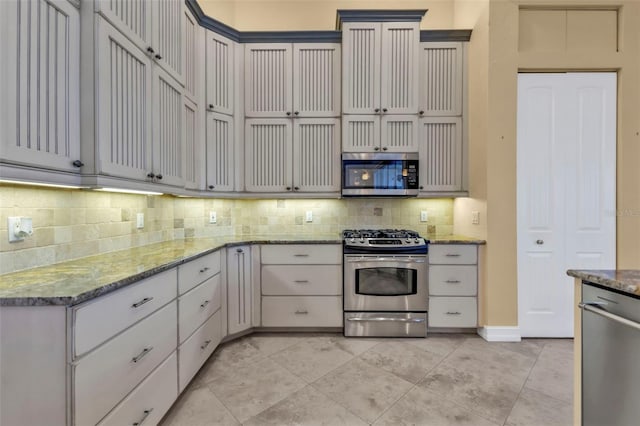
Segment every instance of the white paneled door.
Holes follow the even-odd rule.
[[[566,275],[566,269],[613,269],[616,265],[616,199],[616,73],[557,73],[535,74],[519,74],[518,83],[517,164],[518,316],[520,332],[523,337],[573,337],[573,279]]]

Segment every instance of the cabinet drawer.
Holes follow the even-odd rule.
[[[477,327],[477,299],[474,297],[429,297],[428,327]]]
[[[205,280],[219,273],[221,269],[220,258],[220,251],[217,251],[201,257],[179,266],[178,269],[178,288],[179,294],[183,294]]]
[[[222,323],[222,314],[220,310],[213,315],[184,342],[179,348],[179,391],[182,392],[186,386],[213,352],[218,345],[222,338],[221,321]]]
[[[477,264],[477,245],[455,244],[434,244],[429,246],[429,264]]]
[[[179,298],[179,341],[182,342],[187,338],[208,318],[221,307],[221,277],[219,273],[198,286]]]
[[[267,295],[340,295],[342,292],[342,269],[340,265],[266,265],[262,267],[262,294]]]
[[[123,330],[135,323],[176,298],[176,283],[177,277],[176,268],[169,270],[145,279],[132,286],[127,287],[73,308],[74,334],[74,357],[78,357]]]
[[[177,304],[173,302],[138,323],[82,359],[74,368],[73,380],[75,404],[75,425],[95,424],[134,388],[176,348],[177,334]]]
[[[339,296],[266,296],[262,298],[262,325],[265,327],[342,327],[342,298]]]
[[[178,396],[176,379],[177,375],[177,356],[175,351],[108,415],[98,426],[106,426],[136,425],[146,424],[153,425],[158,424]]]
[[[437,296],[475,296],[477,293],[477,266],[473,265],[431,265],[429,268],[429,294]]]
[[[302,244],[298,245],[263,245],[261,249],[261,264],[342,264],[342,249],[340,245],[331,244],[323,245]]]

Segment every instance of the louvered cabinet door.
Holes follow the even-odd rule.
[[[462,112],[463,74],[463,48],[461,42],[425,42],[420,45],[421,59],[420,79],[421,93],[420,107],[425,116],[460,116]]]
[[[153,57],[156,63],[163,67],[169,74],[179,82],[183,84],[183,78],[184,56],[185,50],[183,42],[185,36],[183,22],[183,2],[174,0],[158,0],[150,1],[146,0],[147,5],[151,5],[152,19],[152,46],[154,50]]]
[[[338,192],[340,188],[340,118],[304,118],[294,120],[293,131],[293,175],[294,191],[305,192]]]
[[[184,182],[185,188],[192,189],[203,189],[202,178],[204,175],[204,143],[203,126],[201,117],[201,113],[197,105],[186,97],[184,98],[183,113],[184,111],[183,121],[183,160]]]
[[[233,114],[234,100],[234,90],[236,78],[234,71],[234,53],[235,55],[234,43],[230,40],[218,35],[211,31],[206,30],[206,78],[207,94],[206,98],[207,110],[230,115]]]
[[[380,105],[384,114],[418,114],[418,99],[419,87],[418,83],[419,61],[419,40],[420,34],[419,23],[408,22],[382,24],[381,100]]]
[[[102,18],[98,18],[98,82],[97,105],[98,114],[96,123],[98,143],[98,173],[145,181],[152,165],[151,151],[151,96],[152,76],[150,59],[121,33]]]
[[[246,119],[245,124],[245,180],[246,190],[252,192],[288,192],[293,190],[292,179],[292,119]]]
[[[184,33],[184,95],[199,107],[202,107],[204,102],[204,96],[203,92],[205,88],[204,81],[204,73],[205,63],[204,59],[205,51],[205,31],[199,24],[197,20],[191,13],[185,5],[183,11]]]
[[[342,152],[376,152],[380,150],[380,116],[376,115],[343,115],[342,120]]]
[[[293,115],[292,104],[292,44],[265,44],[245,44],[245,109],[247,117],[287,117]]]
[[[235,190],[234,182],[235,170],[236,170],[235,155],[234,118],[230,116],[213,112],[207,112],[207,134],[206,138],[207,156],[207,182],[206,186],[207,190],[217,192],[226,192]]]
[[[343,67],[342,86],[343,100],[343,114],[374,114],[380,112],[380,88],[381,78],[380,74],[381,58],[381,23],[344,23],[342,31]]]
[[[0,125],[2,129],[0,144],[0,158],[4,161],[74,172],[79,171],[72,164],[80,156],[79,121],[79,11],[65,0],[0,1],[0,24],[3,28],[3,35],[0,39],[0,53],[3,62],[0,72],[1,83],[0,96]]]
[[[180,187],[184,185],[184,179],[182,166],[183,144],[183,130],[182,113],[183,105],[182,88],[169,74],[156,65],[153,69],[153,116],[152,120],[153,130],[153,154],[152,173],[156,182]]]
[[[420,165],[419,178],[421,190],[425,192],[450,191],[462,191],[462,164],[463,160],[462,143],[462,119],[457,117],[427,117],[421,119],[420,150]]]
[[[380,144],[382,152],[419,152],[419,118],[415,115],[388,115],[381,118],[381,129]]]
[[[98,12],[130,40],[143,51],[152,46],[152,2],[145,0],[95,0],[95,10]]]
[[[341,108],[340,88],[341,68],[341,53],[339,44],[324,44],[315,43],[311,44],[293,44],[293,109],[295,117],[339,117]]]

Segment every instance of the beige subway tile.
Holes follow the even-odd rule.
[[[35,228],[33,237],[35,238],[35,243],[37,247],[47,246],[55,244],[55,235],[53,227],[46,227],[42,228]]]
[[[54,222],[54,226],[64,226],[71,225],[71,209],[67,208],[56,208],[53,210]]]
[[[69,209],[69,223],[67,224],[74,225],[78,225],[85,224],[86,222],[86,209],[84,208],[71,208],[73,209]],[[56,222],[55,225],[61,225]]]
[[[0,274],[4,274],[12,272],[15,270],[14,263],[14,258],[15,256],[13,252],[0,252]]]

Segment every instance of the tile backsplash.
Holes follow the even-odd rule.
[[[240,199],[180,198],[170,196],[155,196],[109,193],[84,190],[70,190],[50,189],[3,184],[0,188],[0,274],[157,242],[193,237],[260,235],[314,235],[339,234],[341,230],[348,228],[379,228],[388,227],[413,229],[426,236],[447,235],[453,232],[453,199],[271,199],[260,200]],[[24,216],[33,218],[34,235],[20,242],[8,243],[7,219],[11,216]],[[136,216],[139,212],[144,214],[144,228],[136,229]],[[209,211],[216,211],[217,224],[209,224]],[[420,213],[425,209],[428,213],[428,222],[420,222]],[[305,222],[306,211],[312,211],[313,222]]]

